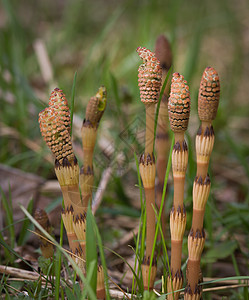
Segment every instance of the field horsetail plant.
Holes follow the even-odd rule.
[[[193,212],[192,227],[188,237],[188,253],[189,253],[187,269],[187,285],[185,291],[185,295],[184,299],[189,300],[197,300],[201,298],[202,291],[201,286],[198,285],[201,280],[200,261],[205,241],[205,234],[203,224],[206,203],[210,192],[210,179],[207,172],[210,158],[214,143],[214,131],[212,125],[212,121],[215,119],[219,103],[220,89],[219,77],[215,69],[208,67],[204,71],[200,85],[198,101],[198,112],[201,123],[201,125],[197,133],[196,140],[197,172],[193,187]]]
[[[168,276],[167,284],[168,292],[173,292],[168,297],[168,299],[178,299],[179,295],[179,292],[174,293],[174,291],[181,289],[183,282],[183,275],[181,269],[181,262],[183,237],[186,225],[186,213],[184,205],[184,192],[185,178],[188,160],[188,148],[184,138],[184,134],[187,129],[189,120],[190,110],[190,95],[189,88],[186,81],[183,76],[178,73],[174,73],[172,78],[171,91],[168,103],[168,110],[171,129],[174,133],[174,145],[172,155],[172,165],[174,185],[174,195],[173,206],[170,215],[171,248],[171,276]]]
[[[62,90],[55,88],[52,92],[50,97],[49,106],[39,113],[40,130],[45,141],[51,150],[55,157],[55,172],[62,191],[65,207],[62,211],[62,218],[67,234],[70,249],[73,255],[75,261],[85,274],[86,246],[86,218],[88,203],[92,201],[93,172],[93,153],[98,126],[105,109],[106,103],[106,89],[102,85],[95,97],[90,98],[86,111],[86,117],[83,122],[82,131],[82,135],[84,159],[84,166],[79,170],[78,163],[73,151],[70,130],[71,119],[67,100]],[[103,267],[99,264],[97,272],[97,295],[98,299],[105,299],[105,291]],[[80,195],[79,185],[82,191]]]
[[[77,248],[79,252],[80,246],[73,228],[73,219],[74,209],[77,208],[81,201],[79,191],[79,168],[78,163],[73,151],[71,138],[70,135],[70,125],[71,121],[69,108],[67,100],[62,90],[55,88],[52,92],[49,101],[49,106],[39,113],[39,120],[41,133],[45,141],[55,157],[55,172],[62,191],[65,209],[63,209],[62,214],[63,221],[65,226],[71,251],[75,254]]]
[[[145,152],[141,155],[140,160],[139,168],[145,192],[146,204],[146,254],[143,261],[142,267],[143,283],[145,289],[152,289],[153,287],[156,274],[156,259],[151,257],[152,253],[153,245],[155,234],[155,176],[156,172],[155,161],[153,150],[154,146],[154,130],[155,106],[158,101],[161,84],[162,71],[159,60],[156,58],[154,53],[144,47],[137,48],[137,52],[143,61],[138,70],[138,79],[141,101],[145,104],[146,114],[146,125],[145,148]],[[150,260],[153,259],[152,267],[150,271]]]

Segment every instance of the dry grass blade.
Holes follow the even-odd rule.
[[[55,246],[56,246],[55,243],[54,243],[45,237],[38,233],[29,229],[27,230],[34,234],[40,237],[40,238],[45,240]],[[85,261],[82,257],[79,256],[64,248],[63,249],[64,251],[70,255],[75,257],[76,258],[80,260]]]
[[[36,54],[43,79],[46,84],[50,84],[49,83],[54,85],[54,79],[52,65],[50,61],[46,47],[44,41],[40,39],[36,39],[33,45]]]
[[[126,298],[130,300],[131,299],[128,295],[128,294],[123,291],[109,276],[109,279],[122,293]]]
[[[241,284],[227,285],[217,287],[207,288],[203,289],[203,292],[214,292],[214,291],[233,289],[243,287],[247,287],[245,286],[249,287],[249,283],[245,284]]]
[[[96,212],[101,203],[102,199],[108,183],[111,177],[112,173],[112,167],[108,167],[103,173],[97,191],[93,200],[92,207],[92,212],[94,216]]]

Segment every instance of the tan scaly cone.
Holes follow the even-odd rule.
[[[43,137],[48,146],[56,158],[55,163],[55,170],[62,192],[66,210],[65,209],[65,215],[62,221],[72,221],[72,218],[66,212],[73,212],[73,207],[77,205],[81,202],[79,190],[79,168],[78,163],[73,151],[70,133],[70,114],[67,100],[62,90],[55,88],[52,92],[49,101],[49,106],[39,113],[40,130]],[[69,232],[70,238],[70,249],[75,249],[79,246],[76,235],[72,237],[72,232]],[[72,224],[70,224],[70,228],[72,228]]]
[[[207,173],[210,158],[214,143],[214,133],[212,125],[212,121],[215,119],[219,103],[220,89],[219,77],[216,71],[212,68],[208,67],[204,71],[200,85],[198,101],[198,113],[201,121],[201,125],[197,133],[196,140],[197,170],[197,174],[193,186],[193,214],[192,227],[188,237],[188,248],[189,256],[187,268],[187,286],[186,286],[184,299],[191,300],[197,300],[201,298],[201,287],[198,285],[200,281],[200,261],[205,241],[205,233],[203,227],[203,223],[206,203],[210,192],[210,179]]]
[[[156,164],[156,168],[158,180],[156,187],[156,203],[158,208],[160,207],[162,198],[164,182],[167,164],[167,160],[170,147],[169,138],[168,113],[168,101],[170,86],[170,79],[168,79],[160,105],[158,117],[157,131],[156,136],[155,145],[157,156]],[[155,55],[158,59],[160,61],[160,65],[162,69],[162,84],[164,83],[165,79],[170,68],[172,64],[172,55],[171,48],[169,42],[164,35],[160,35],[156,41],[155,51]],[[164,201],[163,213],[161,217],[162,230],[165,238],[166,234],[166,226],[165,203]]]
[[[141,155],[139,167],[142,180],[145,192],[146,204],[146,255],[143,262],[142,267],[143,281],[145,289],[151,289],[153,288],[156,272],[156,261],[154,257],[153,264],[150,274],[150,282],[149,279],[149,267],[155,235],[155,214],[154,210],[155,206],[155,160],[153,151],[154,141],[154,120],[155,106],[158,100],[160,92],[162,72],[159,62],[154,53],[144,47],[138,47],[137,52],[143,61],[138,70],[138,79],[141,101],[145,104],[146,114],[146,127],[145,148],[145,152]]]
[[[189,88],[186,81],[183,76],[178,73],[174,73],[172,78],[171,91],[169,99],[168,106],[170,125],[175,137],[175,142],[172,154],[172,165],[174,184],[174,197],[173,206],[170,215],[171,246],[171,275],[173,283],[173,291],[177,290],[182,288],[183,280],[183,275],[181,269],[182,243],[186,224],[186,213],[183,202],[184,200],[184,191],[185,177],[188,160],[188,149],[184,138],[184,134],[187,129],[189,120],[190,110],[190,97]],[[170,276],[168,276],[167,284],[168,292],[172,292],[172,288]],[[179,299],[179,292],[174,293],[174,299]],[[168,299],[173,299],[173,294],[168,295]]]
[[[34,230],[40,235],[43,237],[41,237],[39,236],[40,243],[40,247],[42,254],[45,258],[52,258],[54,253],[53,244],[51,244],[39,229]],[[52,228],[48,218],[47,214],[44,210],[37,208],[35,211],[34,216],[35,220],[44,228],[44,230],[50,234],[51,234],[52,230]],[[44,237],[45,237],[45,239],[41,238]]]

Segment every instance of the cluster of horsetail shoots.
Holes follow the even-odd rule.
[[[161,85],[162,71],[159,60],[158,60],[153,52],[144,47],[137,47],[137,53],[144,62],[139,66],[138,73],[138,84],[140,91],[140,95],[141,101],[145,104],[146,114],[146,125],[145,148],[145,152],[141,155],[140,160],[139,168],[145,192],[146,204],[146,254],[142,266],[143,281],[145,289],[149,289],[153,288],[156,272],[156,260],[153,259],[152,269],[149,272],[149,268],[152,252],[155,233],[155,176],[156,172],[155,161],[153,150],[154,144],[154,130],[155,106],[158,101]]]
[[[170,85],[170,80],[168,80],[161,101],[158,116],[157,130],[155,142],[155,147],[157,155],[156,167],[157,175],[158,180],[156,188],[156,201],[157,207],[160,207],[162,198],[164,182],[167,164],[167,159],[170,147],[169,137],[168,130],[169,132],[168,119],[168,101]],[[172,64],[172,54],[170,44],[164,35],[159,35],[156,41],[155,50],[155,55],[158,59],[160,61],[160,65],[162,69],[162,85],[165,80],[170,68]],[[164,201],[163,213],[161,217],[162,229],[165,238],[166,230],[166,217],[164,209],[165,205]]]
[[[185,178],[188,160],[188,148],[184,138],[184,134],[187,129],[189,120],[190,110],[190,95],[189,88],[186,81],[183,76],[178,73],[174,73],[172,78],[171,91],[168,103],[168,110],[171,129],[174,133],[175,140],[172,155],[172,165],[174,185],[174,195],[173,206],[170,215],[171,248],[171,279],[168,275],[168,291],[174,293],[174,298],[174,299],[178,299],[180,293],[173,291],[181,289],[183,282],[183,275],[181,269],[182,243],[186,224],[186,213],[184,205],[184,192]],[[170,294],[168,299],[173,299],[173,294]],[[172,284],[170,283],[172,278]]]
[[[198,113],[201,124],[196,136],[197,174],[193,186],[193,213],[192,226],[188,238],[188,251],[189,255],[187,269],[187,285],[185,291],[185,295],[184,299],[189,300],[197,300],[201,298],[202,288],[198,285],[200,282],[200,261],[205,241],[205,234],[203,224],[206,203],[209,196],[211,183],[208,174],[208,167],[210,158],[214,143],[214,131],[212,125],[212,121],[215,119],[219,103],[220,89],[219,77],[215,69],[208,66],[204,71],[201,81],[200,86],[198,100]]]
[[[79,260],[79,264],[85,272],[86,242],[86,216],[88,204],[92,197],[92,188],[94,179],[93,174],[93,154],[99,122],[104,112],[106,104],[106,89],[102,85],[94,97],[91,98],[87,106],[86,112],[86,116],[83,122],[82,131],[82,136],[84,159],[84,164],[80,171],[76,157],[74,154],[70,134],[70,127],[71,121],[69,108],[67,100],[62,90],[55,88],[52,92],[49,101],[49,106],[39,113],[40,130],[45,141],[55,157],[55,172],[62,191],[65,207],[62,211],[62,218],[67,233],[70,249],[73,254],[75,261]],[[102,277],[100,284],[103,295],[103,282]],[[81,195],[80,197],[79,185],[81,189]]]
[[[156,168],[158,177],[157,198],[157,205],[160,206],[165,175],[167,154],[169,150],[167,116],[168,115],[171,129],[174,134],[174,145],[172,153],[172,165],[174,185],[174,193],[173,206],[170,213],[171,252],[170,274],[167,279],[168,293],[168,299],[179,299],[179,291],[183,284],[183,275],[181,269],[182,245],[186,224],[186,213],[184,205],[184,191],[186,171],[188,162],[188,148],[184,136],[188,126],[190,111],[190,94],[188,85],[183,76],[178,73],[174,73],[171,82],[171,91],[169,96],[170,83],[166,86],[160,106],[156,139],[157,161],[157,169],[155,164],[154,149],[154,134],[155,108],[159,98],[162,80],[164,81],[172,63],[172,55],[169,43],[162,34],[157,38],[155,53],[144,47],[137,47],[137,53],[143,61],[138,70],[138,84],[140,91],[140,97],[145,106],[146,120],[145,149],[140,158],[139,168],[145,193],[146,211],[146,251],[142,265],[142,272],[144,288],[149,290],[153,288],[157,270],[156,258],[152,257],[155,234],[155,184]],[[83,151],[83,167],[79,169],[78,162],[74,153],[70,134],[71,130],[70,126],[71,122],[68,102],[62,90],[57,88],[52,91],[47,108],[39,113],[39,120],[41,133],[45,141],[55,157],[55,172],[62,191],[65,207],[62,211],[62,218],[67,234],[69,245],[75,260],[85,273],[86,245],[86,229],[87,209],[92,200],[92,189],[94,182],[93,157],[99,123],[106,107],[107,96],[105,87],[101,86],[95,96],[90,99],[87,105],[85,118],[81,128]],[[205,241],[205,234],[203,225],[206,202],[209,196],[211,183],[208,174],[208,166],[214,143],[214,133],[212,122],[216,116],[219,102],[220,90],[219,77],[215,69],[208,67],[204,72],[201,80],[198,99],[198,113],[201,124],[196,136],[197,173],[193,185],[193,214],[192,225],[188,238],[188,246],[187,283],[183,299],[190,300],[200,300],[202,291],[200,285],[200,261]],[[103,267],[98,263],[97,278],[97,299],[105,299],[105,287]],[[35,220],[50,234],[51,228],[46,212],[38,208],[34,214]],[[46,258],[53,257],[53,245],[42,238],[44,236],[37,230],[40,235],[42,255]],[[162,229],[166,229],[166,222],[162,214]]]
[[[36,228],[36,231],[39,235],[40,247],[43,257],[48,258],[52,258],[54,253],[53,245],[48,241],[40,230]],[[43,210],[39,208],[37,208],[34,213],[34,217],[35,219],[44,230],[50,234],[52,233],[52,228],[46,212]]]

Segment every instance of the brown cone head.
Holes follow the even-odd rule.
[[[173,132],[183,132],[187,130],[189,120],[190,110],[190,95],[189,88],[186,81],[183,76],[178,73],[174,73],[173,76],[171,86],[171,91],[168,104],[169,119],[171,128]]]
[[[210,67],[207,67],[204,71],[201,81],[199,90],[198,105],[198,111],[199,117],[201,121],[210,121],[214,120],[216,116],[219,103],[220,93],[220,86],[219,77],[217,72],[214,68]]]
[[[34,213],[34,217],[35,219],[41,226],[42,227],[47,231],[49,231],[50,227],[51,227],[47,214],[43,209],[37,208]]]
[[[170,44],[166,37],[162,34],[163,35],[159,35],[156,41],[155,48],[155,55],[160,62],[160,67],[161,65],[162,70],[168,71],[170,68],[172,64],[172,54]]]
[[[142,60],[143,58],[143,64],[139,66],[138,73],[138,84],[140,91],[140,97],[142,102],[147,103],[157,103],[159,96],[160,92],[162,75],[162,71],[159,60],[158,60],[153,52],[144,47],[138,47],[136,51],[139,55]]]
[[[105,86],[101,86],[95,96],[90,99],[87,105],[86,111],[86,115],[85,120],[83,124],[83,126],[87,126],[92,125],[90,126],[96,127],[100,121],[101,118],[104,112],[106,107],[107,93]],[[89,123],[90,121],[90,125]]]

